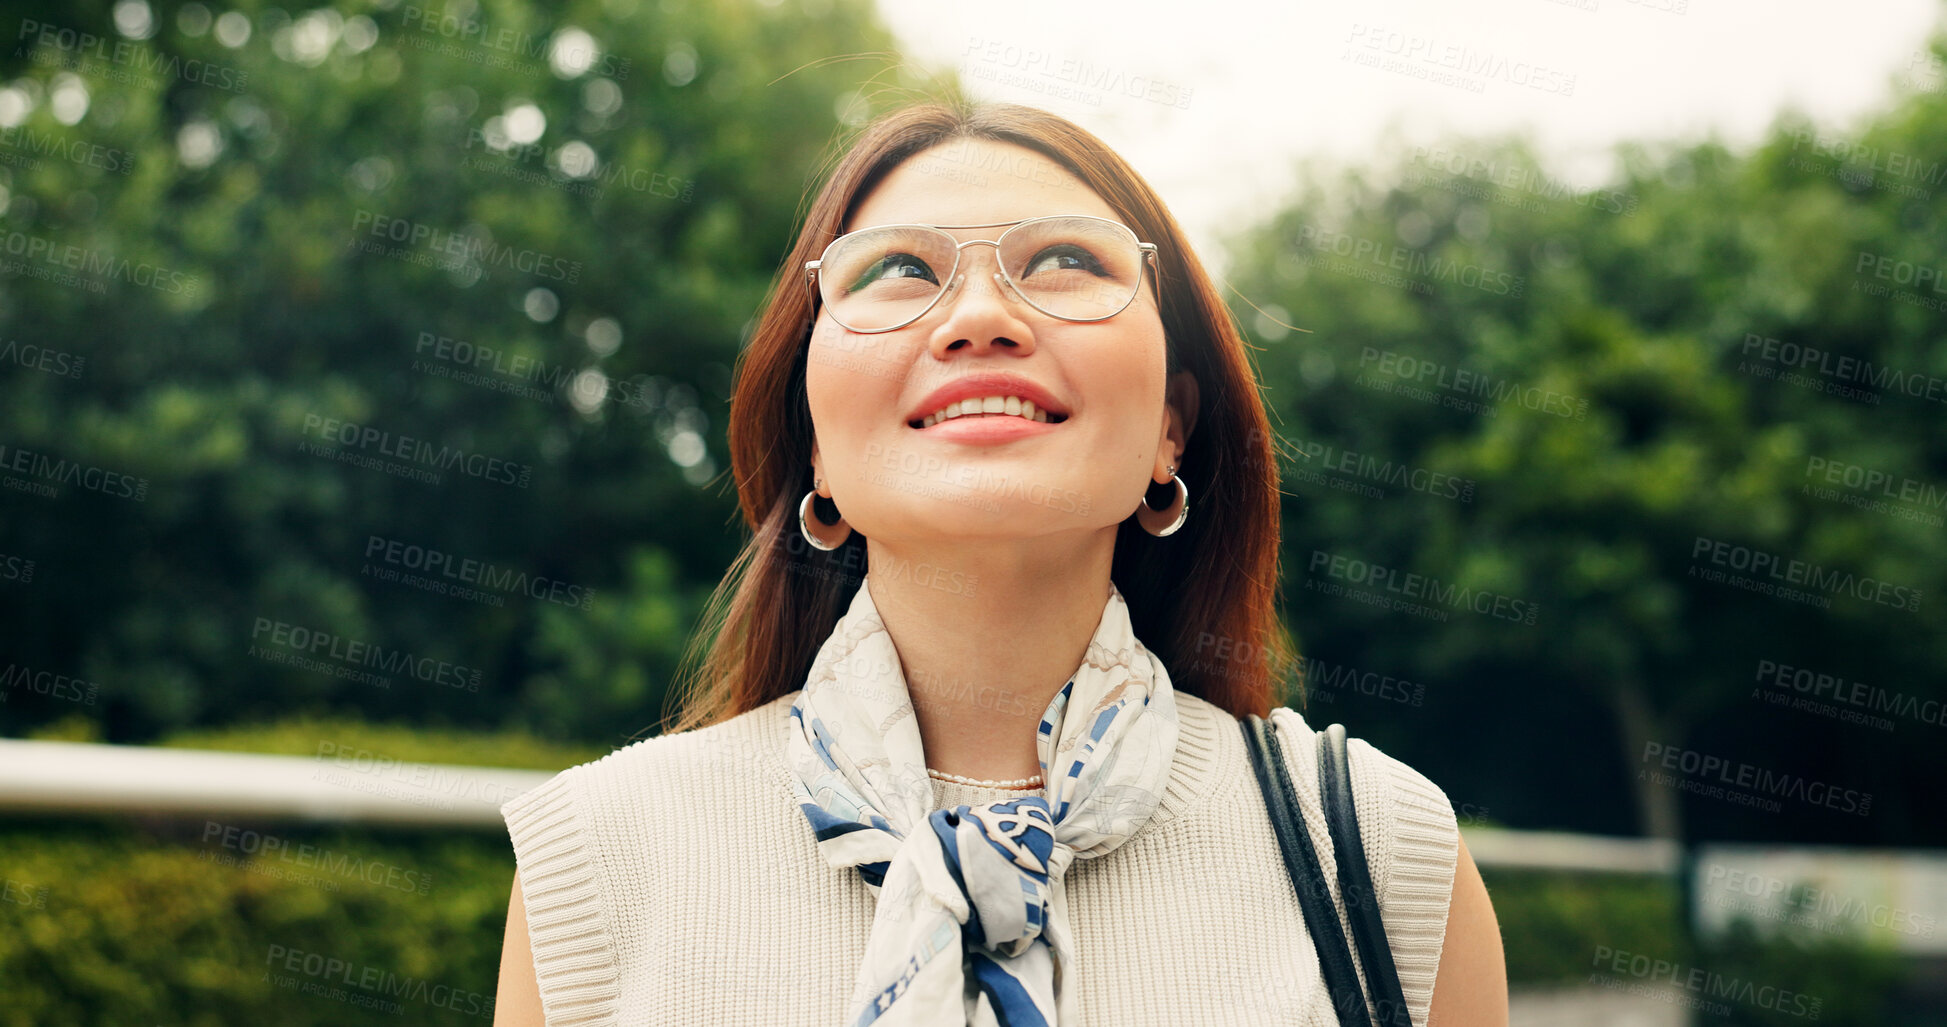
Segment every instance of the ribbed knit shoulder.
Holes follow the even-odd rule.
[[[602,1027],[618,1023],[617,1000],[621,990],[623,956],[616,939],[630,936],[614,922],[620,911],[645,907],[643,894],[654,882],[638,852],[617,851],[611,840],[617,825],[658,822],[660,810],[644,808],[680,799],[687,808],[680,815],[701,820],[750,815],[749,789],[713,787],[718,781],[775,782],[778,800],[794,808],[781,756],[782,728],[794,692],[717,724],[635,742],[597,759],[565,770],[500,807],[515,853],[547,1027]]]
[[[1347,754],[1355,810],[1388,941],[1413,1024],[1426,1024],[1445,934],[1459,843],[1457,820],[1446,794],[1425,776],[1360,739],[1349,738]],[[1336,864],[1322,805],[1315,729],[1296,711],[1282,707],[1271,711],[1307,827],[1344,923],[1348,923],[1342,896],[1336,894]]]

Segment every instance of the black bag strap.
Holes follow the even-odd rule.
[[[1273,725],[1254,714],[1247,714],[1240,722],[1257,781],[1264,798],[1285,865],[1295,889],[1340,1027],[1357,1027],[1367,1023],[1364,990],[1358,978],[1340,920],[1303,817]]]
[[[1340,887],[1360,959],[1369,983],[1375,1023],[1383,1027],[1413,1027],[1386,934],[1361,837],[1352,792],[1344,726],[1334,723],[1320,732],[1319,765],[1323,806],[1335,853]]]
[[[1336,723],[1317,733],[1321,801],[1336,860],[1339,883],[1359,956],[1372,987],[1372,1020],[1368,1020],[1367,995],[1353,964],[1345,934],[1304,820],[1273,723],[1251,713],[1240,720],[1246,746],[1304,916],[1341,1027],[1375,1023],[1381,1027],[1413,1027],[1388,942],[1360,834],[1350,787],[1345,729]]]

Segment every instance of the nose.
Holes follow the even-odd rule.
[[[999,299],[1024,302],[1019,293],[999,270],[998,242],[990,240],[973,240],[963,244],[960,266],[956,271],[955,278],[949,282],[941,301],[942,307],[950,307],[959,291],[975,291],[961,289],[971,274],[984,285],[990,281]],[[986,246],[992,248],[991,252],[977,256],[973,247]],[[986,268],[987,258],[991,258],[992,270]]]
[[[944,316],[929,335],[929,347],[938,358],[957,348],[985,349],[1003,343],[1024,354],[1034,349],[1033,330],[1023,315],[1030,307],[999,270],[998,244],[987,239],[968,242],[963,250],[960,265],[934,313],[944,312]]]

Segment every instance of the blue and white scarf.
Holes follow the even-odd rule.
[[[1080,1023],[1063,877],[1071,862],[1111,852],[1149,819],[1161,799],[1177,747],[1180,722],[1165,666],[1134,637],[1125,601],[1114,584],[1081,665],[1043,712],[1036,741],[1045,789],[1040,793],[935,811],[933,787],[897,651],[870,596],[869,575],[816,657],[805,686],[791,708],[792,726],[787,742],[797,795],[826,861],[839,868],[855,866],[878,901],[845,1027],[967,1024],[971,1027],[1055,1027]]]

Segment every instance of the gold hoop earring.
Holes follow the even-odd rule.
[[[841,516],[833,525],[825,525],[816,516],[813,506],[818,494],[815,486],[803,498],[799,506],[798,517],[801,533],[809,545],[821,551],[831,552],[844,544],[853,531]],[[814,531],[812,525],[816,521],[819,530]]]
[[[1173,503],[1162,510],[1155,510],[1148,505],[1146,494],[1140,502],[1136,514],[1139,524],[1150,534],[1157,537],[1166,537],[1179,530],[1186,521],[1189,508],[1187,486],[1174,472],[1172,467],[1171,479],[1176,489],[1176,495]]]

